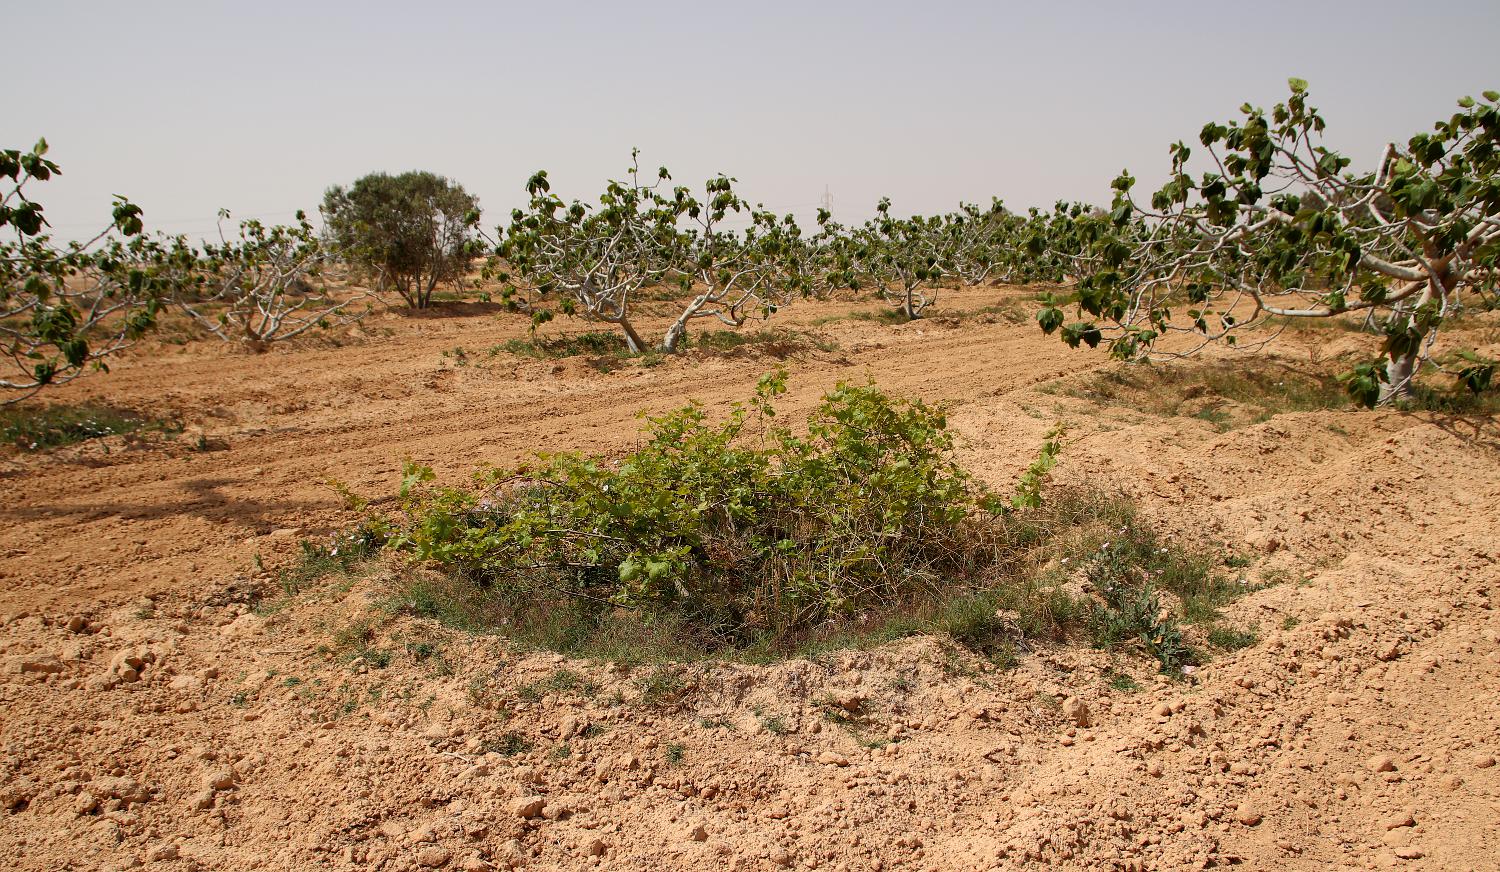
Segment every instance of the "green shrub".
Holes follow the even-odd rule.
[[[549,455],[520,470],[485,472],[472,488],[435,487],[431,470],[408,463],[403,476],[402,514],[389,544],[432,568],[402,574],[395,605],[464,629],[497,629],[518,642],[574,655],[634,664],[720,655],[759,662],[929,633],[945,635],[999,667],[1010,667],[1030,645],[1086,636],[1105,648],[1137,643],[1169,672],[1192,658],[1155,591],[1172,591],[1192,614],[1216,619],[1217,606],[1243,589],[1212,574],[1215,561],[1160,539],[1125,500],[1078,488],[1042,495],[1043,482],[1058,450],[1053,430],[1017,506],[973,481],[951,459],[953,440],[940,410],[891,398],[873,387],[841,385],[814,411],[804,431],[779,424],[771,400],[785,388],[781,374],[764,378],[753,400],[714,425],[696,405],[650,420],[644,445],[618,462],[573,454]],[[651,705],[680,693],[666,673],[652,673],[640,690]],[[1070,595],[1071,567],[1085,567],[1100,598]]]
[[[784,389],[784,374],[764,378],[754,399],[715,426],[696,405],[650,420],[648,441],[616,467],[576,453],[545,456],[532,468],[488,474],[476,490],[411,486],[405,505],[408,522],[392,544],[508,597],[522,609],[560,599],[601,616],[618,606],[656,615],[687,615],[698,629],[723,636],[785,631],[894,601],[976,570],[985,512],[979,507],[983,493],[950,458],[953,439],[941,410],[893,399],[872,386],[841,385],[825,398],[803,435],[776,424],[771,399]],[[406,478],[418,485],[431,474],[413,467]]]

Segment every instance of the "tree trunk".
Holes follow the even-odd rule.
[[[668,329],[663,338],[660,349],[664,353],[675,353],[679,344],[686,335],[688,323],[696,314],[706,302],[706,298],[700,297],[691,302]]]
[[[620,326],[626,337],[628,349],[632,353],[643,353],[646,349],[646,344],[635,330],[628,320],[622,317],[616,322]]]
[[[1419,360],[1418,351],[1414,349],[1403,355],[1389,357],[1386,364],[1386,383],[1382,385],[1378,405],[1409,402],[1415,398],[1414,380]]]
[[[675,353],[681,340],[686,336],[686,321],[680,318],[667,330],[659,349],[664,353],[670,354]]]

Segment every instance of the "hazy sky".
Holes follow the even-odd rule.
[[[1403,139],[1453,110],[1455,97],[1500,87],[1500,0],[1465,2],[1025,2],[653,2],[337,2],[261,0],[175,2],[46,0],[7,8],[0,147],[24,147],[45,134],[65,175],[36,189],[58,234],[75,235],[100,225],[115,191],[144,206],[148,226],[171,232],[208,233],[219,207],[275,221],[317,206],[325,188],[375,170],[427,169],[455,178],[480,197],[490,226],[523,200],[523,182],[535,169],[548,168],[557,194],[592,197],[638,145],[646,166],[668,165],[678,181],[695,185],[718,171],[739,177],[744,195],[775,209],[811,215],[827,186],[840,219],[859,220],[886,194],[898,213],[937,211],[998,195],[1015,208],[1063,199],[1108,200],[1108,181],[1126,165],[1147,184],[1162,177],[1170,141],[1193,140],[1204,121],[1228,120],[1245,100],[1268,107],[1285,96],[1287,76],[1305,77],[1330,123],[1330,142],[1366,163],[1389,138]]]

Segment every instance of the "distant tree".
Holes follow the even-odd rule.
[[[467,193],[460,184],[429,172],[414,171],[395,175],[373,172],[346,188],[337,185],[327,190],[321,209],[329,242],[349,264],[372,275],[379,290],[394,289],[410,307],[418,309],[429,307],[436,286],[462,278],[477,253],[474,235],[480,216],[477,198]]]
[[[357,321],[370,311],[357,306],[363,293],[331,293],[323,274],[330,256],[302,211],[297,212],[296,226],[267,226],[254,219],[239,222],[237,235],[226,234],[222,223],[231,216],[227,210],[220,210],[220,243],[206,243],[200,263],[204,281],[178,296],[178,304],[183,311],[222,340],[243,342],[258,349],[277,341],[291,339],[315,329],[337,327]]]
[[[148,239],[143,233],[140,207],[116,198],[110,222],[90,239],[63,243],[49,236],[42,205],[31,197],[26,188],[60,173],[58,165],[45,157],[48,145],[42,139],[30,151],[0,150],[0,406],[23,399],[50,385],[65,383],[92,369],[107,370],[106,358],[129,346],[154,325],[164,300],[194,273],[195,255],[182,239]]]

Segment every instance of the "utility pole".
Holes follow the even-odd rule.
[[[831,214],[833,206],[833,199],[829,187],[825,184],[825,190],[822,195],[821,200],[821,208]]]

